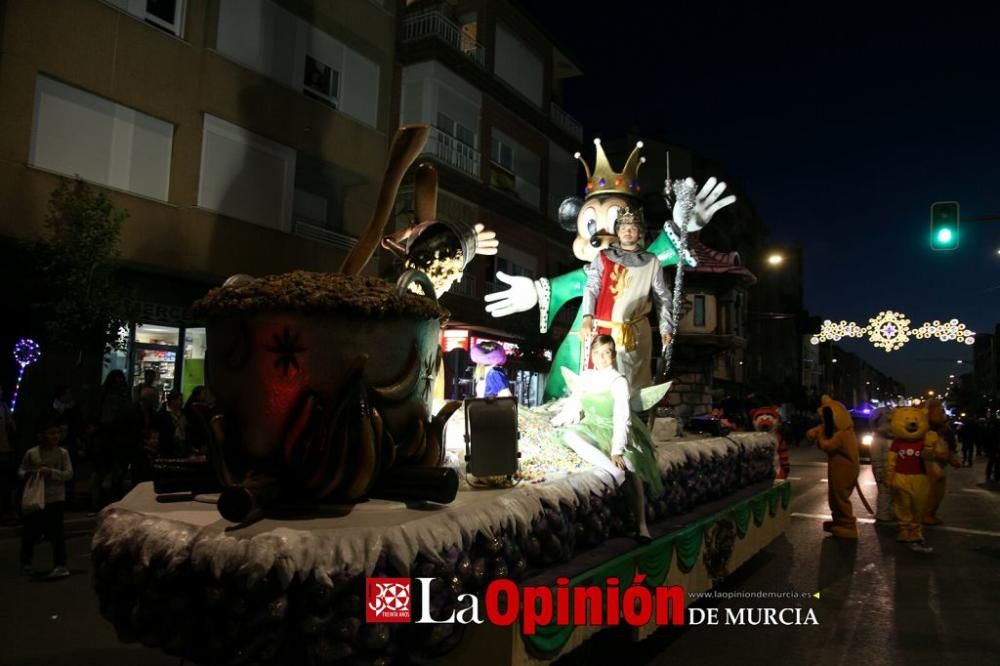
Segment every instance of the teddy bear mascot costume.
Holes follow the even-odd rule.
[[[829,395],[822,395],[819,411],[822,423],[806,432],[808,439],[816,441],[818,445],[828,456],[828,501],[833,520],[824,522],[823,529],[836,537],[846,539],[858,539],[858,534],[850,496],[857,485],[857,480],[860,468],[858,440],[854,432],[852,419],[848,411],[842,403],[835,401]]]
[[[926,510],[922,520],[923,525],[938,525],[944,522],[936,515],[946,491],[947,465],[960,468],[961,462],[957,455],[957,442],[955,436],[947,421],[947,415],[941,401],[933,399],[927,402],[928,421],[930,429],[938,435],[939,441],[934,449],[925,453],[925,465],[930,488]]]
[[[926,552],[932,550],[924,544],[922,525],[930,489],[930,483],[926,473],[925,460],[925,451],[934,451],[937,447],[939,437],[930,429],[927,410],[912,407],[897,407],[893,412],[891,421],[894,438],[887,457],[886,468],[886,480],[892,490],[894,511],[897,521],[897,541],[910,544],[914,550]]]
[[[758,408],[751,411],[750,417],[755,431],[772,433],[776,439],[776,446],[777,468],[776,479],[781,480],[788,478],[790,471],[789,455],[787,445],[783,438],[781,417],[779,408],[771,406]]]
[[[530,310],[538,305],[540,333],[547,332],[559,311],[568,301],[584,296],[588,276],[587,271],[601,251],[618,241],[615,229],[620,214],[627,209],[637,220],[643,220],[638,171],[645,159],[638,156],[643,144],[637,143],[621,172],[613,172],[598,138],[594,140],[596,155],[593,172],[576,152],[575,157],[583,163],[587,180],[583,199],[568,197],[559,207],[559,224],[568,231],[576,230],[577,236],[572,245],[576,258],[589,265],[556,277],[534,279],[497,272],[496,279],[509,285],[508,289],[486,295],[486,310],[495,318]],[[672,219],[663,224],[663,229],[645,249],[663,267],[677,264],[680,251],[687,266],[696,266],[696,260],[684,247],[683,236],[688,232],[695,232],[706,226],[717,211],[735,201],[735,196],[722,197],[727,185],[710,177],[699,191],[693,179],[673,182],[668,202],[675,193],[678,201],[672,207]],[[545,401],[561,398],[569,392],[561,368],[567,368],[578,374],[581,370],[582,347],[579,333],[585,313],[581,304],[570,330],[556,352],[544,393]],[[640,376],[638,385],[648,385],[651,380]],[[652,359],[645,358],[647,373]],[[651,345],[644,349],[645,355],[651,354]]]

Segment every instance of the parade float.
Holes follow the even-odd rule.
[[[434,182],[427,169],[417,173],[417,226],[386,238],[382,235],[400,180],[426,140],[427,127],[406,127],[396,135],[373,221],[337,274],[296,273],[258,278],[237,275],[197,304],[208,323],[208,383],[217,396],[216,413],[209,424],[211,476],[177,462],[164,468],[189,472],[189,477],[141,484],[100,514],[92,545],[95,587],[103,616],[113,623],[121,640],[140,643],[198,663],[391,663],[432,661],[514,663],[550,660],[575,648],[602,627],[544,624],[529,636],[518,626],[366,622],[365,582],[368,577],[434,578],[426,596],[414,585],[413,608],[427,606],[435,619],[451,618],[463,595],[482,595],[490,581],[509,579],[520,585],[601,585],[611,578],[627,581],[642,573],[646,585],[682,585],[688,593],[706,590],[780,535],[788,518],[789,483],[774,483],[774,437],[768,433],[745,433],[723,438],[657,438],[656,456],[665,489],[646,501],[653,543],[637,547],[627,501],[606,470],[592,468],[550,438],[557,403],[519,411],[521,465],[516,488],[477,489],[466,483],[461,403],[446,403],[433,410],[432,389],[439,363],[438,332],[448,314],[435,299],[475,254],[474,232],[434,225]],[[379,244],[405,256],[407,270],[396,284],[359,274]],[[651,624],[635,631],[640,639],[656,628]]]

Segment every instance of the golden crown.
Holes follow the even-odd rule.
[[[639,153],[643,146],[642,140],[637,142],[624,167],[620,173],[613,171],[607,159],[599,138],[594,138],[596,152],[593,172],[582,158],[580,152],[576,152],[573,156],[583,164],[587,178],[587,182],[584,195],[586,199],[599,194],[618,194],[637,197],[640,189],[638,178],[639,167],[645,162],[645,157],[640,157]]]
[[[626,206],[619,210],[616,220],[616,224],[638,224],[635,213],[630,207]]]

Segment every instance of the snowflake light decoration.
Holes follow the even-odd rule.
[[[870,342],[876,347],[889,352],[901,349],[912,337],[919,340],[935,338],[943,342],[956,342],[972,346],[975,341],[975,333],[957,320],[925,322],[919,328],[911,328],[909,318],[903,313],[890,310],[886,310],[869,319],[868,326],[862,327],[855,323],[842,320],[840,322],[824,321],[820,333],[811,337],[811,343],[815,345],[827,341],[837,342],[844,338],[859,338],[867,336]]]

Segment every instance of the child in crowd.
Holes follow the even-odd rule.
[[[69,454],[61,445],[64,433],[56,414],[49,414],[41,418],[38,430],[38,445],[28,450],[25,454],[18,472],[19,478],[27,480],[35,474],[44,481],[44,509],[24,513],[20,560],[23,574],[29,575],[33,573],[32,564],[35,544],[43,534],[52,545],[54,569],[47,575],[51,578],[61,578],[71,575],[66,566],[66,550],[63,529],[66,482],[74,477]]]

